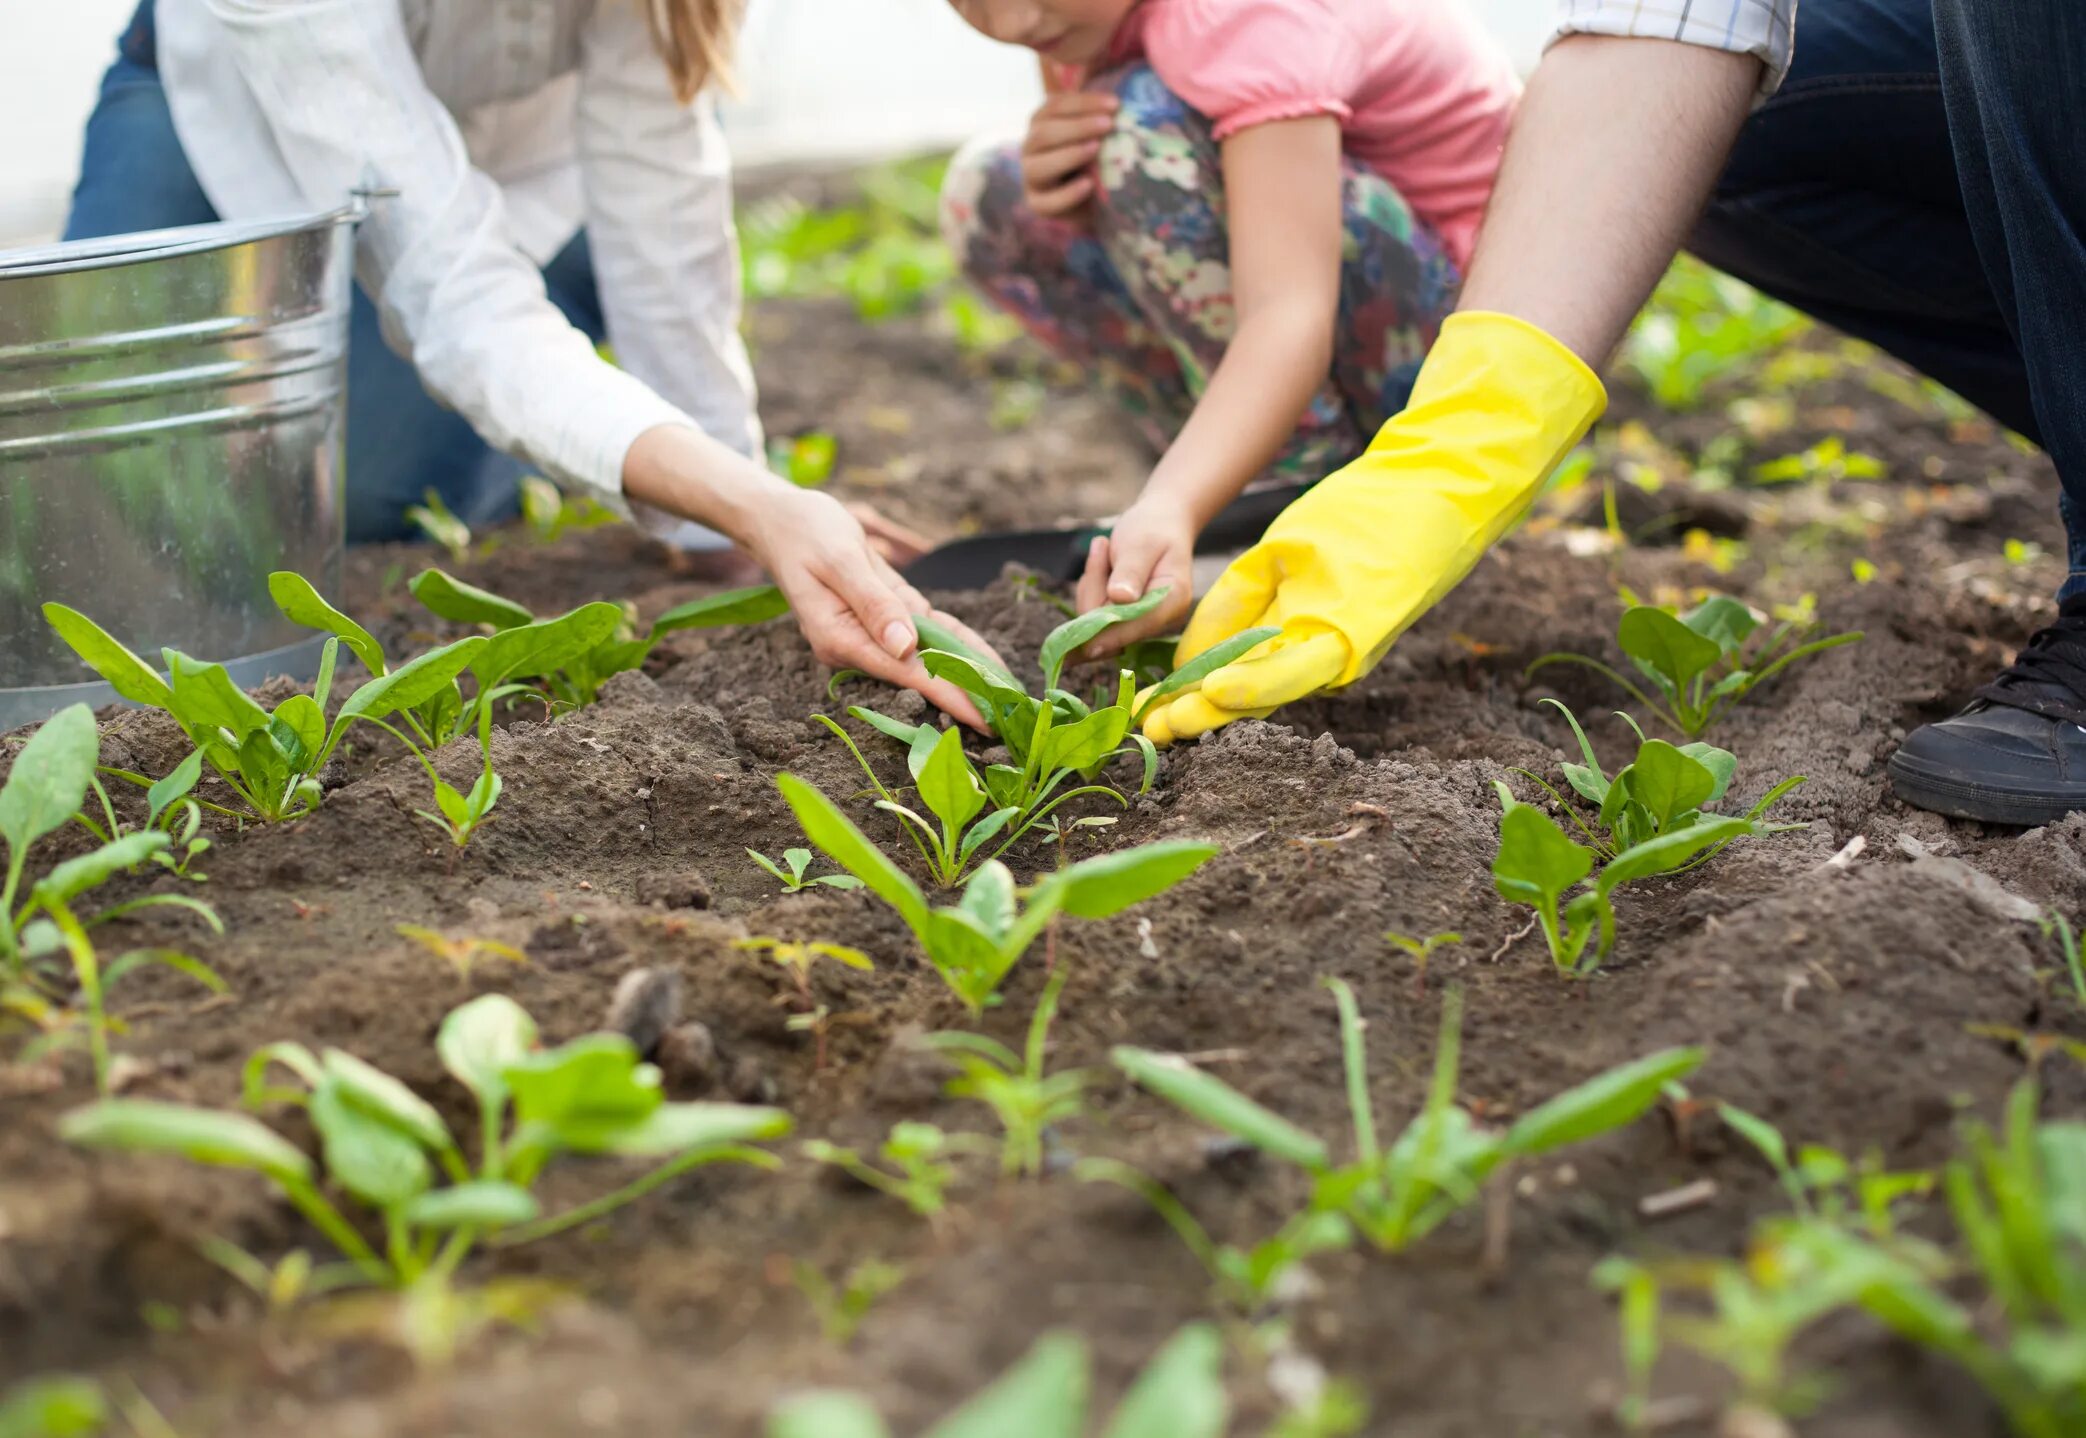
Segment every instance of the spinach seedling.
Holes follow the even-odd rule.
[[[1656,699],[1642,686],[1603,661],[1575,653],[1551,653],[1530,663],[1525,676],[1555,662],[1579,665],[1609,678],[1663,723],[1689,739],[1699,739],[1727,707],[1793,664],[1864,637],[1860,632],[1845,632],[1811,640],[1818,623],[1799,611],[1779,620],[1763,639],[1752,642],[1762,623],[1746,605],[1730,596],[1714,595],[1682,616],[1656,606],[1638,605],[1626,610],[1618,626],[1617,643],[1664,702]]]
[[[849,749],[877,792],[876,807],[895,816],[921,856],[931,879],[940,887],[953,887],[969,870],[985,845],[1005,830],[1020,811],[1010,805],[984,814],[988,797],[976,769],[963,749],[959,730],[936,731],[932,725],[920,725],[921,735],[933,737],[912,750],[918,761],[914,773],[918,795],[934,822],[902,803],[881,782],[850,737],[828,716],[816,715]],[[996,857],[1018,837],[1018,829],[987,857]]]
[[[825,941],[796,942],[767,937],[752,937],[733,941],[735,948],[759,953],[790,973],[794,990],[787,998],[799,1010],[787,1022],[792,1031],[811,1031],[815,1041],[815,1072],[826,1071],[828,1027],[832,1017],[828,1008],[817,1000],[811,988],[810,970],[821,957],[857,971],[872,971],[875,965],[869,956],[854,948]]]
[[[949,1097],[974,1099],[991,1109],[1002,1126],[1001,1170],[1008,1176],[1040,1177],[1043,1166],[1045,1133],[1052,1125],[1070,1121],[1084,1112],[1082,1093],[1095,1077],[1089,1070],[1075,1070],[1046,1074],[1044,1067],[1049,1030],[1067,974],[1062,968],[1046,984],[1030,1023],[1024,1048],[1020,1054],[988,1036],[963,1032],[941,1032],[923,1036],[922,1045],[953,1060],[960,1072],[944,1088]]]
[[[1387,931],[1383,936],[1386,943],[1408,955],[1414,962],[1414,991],[1424,994],[1427,968],[1432,956],[1438,949],[1459,945],[1465,941],[1461,932],[1439,932],[1419,938],[1396,931]]]
[[[430,953],[450,966],[460,980],[469,980],[479,958],[494,958],[517,964],[527,964],[525,952],[510,944],[471,935],[452,937],[432,928],[415,924],[401,923],[394,926],[394,932],[419,944]]]
[[[1487,1179],[1509,1160],[1536,1156],[1621,1128],[1655,1105],[1666,1086],[1692,1072],[1704,1058],[1700,1048],[1669,1048],[1602,1074],[1534,1108],[1502,1132],[1483,1128],[1456,1104],[1460,1046],[1460,993],[1452,988],[1445,1000],[1433,1077],[1424,1106],[1395,1141],[1380,1145],[1369,1089],[1361,1016],[1351,988],[1338,978],[1325,980],[1337,1003],[1353,1139],[1353,1160],[1338,1164],[1326,1143],[1178,1056],[1129,1047],[1115,1048],[1111,1058],[1130,1078],[1184,1112],[1312,1176],[1311,1212],[1336,1215],[1379,1250],[1399,1253],[1476,1199]]]
[[[579,532],[620,523],[616,514],[591,497],[568,495],[542,476],[529,475],[522,478],[517,485],[522,518],[538,544],[549,545],[569,532]]]
[[[170,840],[168,847],[154,851],[151,860],[178,878],[204,884],[209,877],[193,868],[194,862],[213,848],[212,840],[199,834],[204,806],[190,795],[201,776],[202,754],[197,750],[161,780],[98,764],[95,771],[144,787],[147,791],[147,814],[143,829],[164,832]],[[112,843],[131,832],[122,822],[106,789],[97,777],[90,780],[90,789],[99,805],[100,819],[84,806],[73,818],[103,844]]]
[[[812,1307],[826,1341],[839,1348],[849,1344],[875,1304],[899,1285],[905,1277],[905,1269],[895,1264],[871,1257],[853,1264],[836,1283],[814,1264],[801,1258],[790,1263],[791,1281]]]
[[[1723,800],[1736,774],[1737,760],[1731,752],[1697,741],[1678,747],[1645,737],[1628,714],[1618,714],[1640,739],[1635,759],[1611,778],[1604,771],[1577,718],[1561,701],[1545,699],[1569,724],[1585,762],[1562,766],[1568,787],[1598,810],[1594,826],[1585,822],[1561,793],[1533,771],[1518,768],[1512,771],[1534,782],[1562,811],[1605,862],[1654,839],[1663,838],[1719,817],[1710,812]],[[1805,776],[1793,776],[1777,782],[1743,817],[1758,822],[1775,803],[1806,781]],[[1691,869],[1711,860],[1725,845],[1717,844],[1680,866]],[[1494,781],[1504,809],[1516,802],[1502,781]],[[1805,826],[1767,824],[1760,831],[1778,834]]]
[[[669,1103],[662,1097],[659,1074],[622,1035],[594,1034],[542,1051],[533,1020],[511,999],[492,993],[463,1004],[444,1019],[435,1042],[443,1065],[479,1102],[480,1155],[474,1170],[437,1111],[398,1080],[338,1049],[315,1055],[298,1043],[275,1043],[255,1052],[244,1072],[248,1107],[285,1101],[305,1110],[318,1136],[325,1175],[381,1219],[382,1243],[374,1246],[319,1189],[320,1172],[305,1152],[247,1114],[145,1100],[107,1099],[66,1115],[59,1133],[76,1144],[127,1152],[175,1154],[199,1163],[250,1169],[267,1178],[374,1286],[394,1289],[446,1283],[482,1236],[500,1247],[533,1241],[597,1219],[698,1165],[729,1160],[772,1168],[778,1160],[752,1145],[785,1135],[791,1119],[779,1109],[718,1103]],[[563,1154],[601,1154],[665,1160],[623,1188],[546,1217],[531,1190],[548,1162]],[[296,1080],[286,1087],[267,1081],[277,1065]]]
[[[823,886],[844,890],[858,889],[862,886],[861,881],[851,875],[841,874],[805,877],[813,858],[810,849],[795,847],[785,849],[781,865],[749,847],[745,852],[758,866],[782,884],[784,894],[797,893],[814,886]]]
[[[404,517],[428,539],[443,549],[454,564],[465,564],[471,556],[473,534],[467,523],[452,511],[438,491],[431,487],[423,492],[422,503],[405,508]]]
[[[1510,902],[1532,907],[1557,971],[1565,977],[1582,978],[1596,970],[1612,949],[1617,935],[1612,895],[1622,884],[1676,871],[1705,850],[1761,831],[1761,825],[1747,819],[1711,817],[1624,850],[1602,867],[1590,888],[1564,899],[1594,872],[1597,850],[1573,841],[1546,813],[1501,794],[1508,807],[1502,818],[1500,847],[1492,865],[1496,892]]]
[[[678,630],[758,623],[787,613],[788,605],[778,588],[768,585],[729,591],[672,607],[640,633],[633,614],[625,607],[607,604],[584,606],[573,614],[589,613],[586,644],[571,643],[562,635],[556,645],[534,655],[525,669],[511,669],[506,678],[526,678],[540,686],[558,710],[578,709],[596,701],[601,685],[614,675],[640,667],[662,637]],[[542,621],[524,607],[431,567],[408,583],[412,594],[435,615],[458,623],[489,626],[496,645],[511,631],[527,634],[561,621]]]
[[[877,1166],[855,1150],[818,1140],[804,1142],[802,1152],[811,1160],[838,1168],[860,1183],[899,1199],[919,1217],[935,1218],[946,1209],[946,1192],[956,1177],[949,1156],[965,1146],[961,1138],[952,1138],[935,1125],[906,1121],[895,1124],[877,1151],[877,1157],[896,1173]]]
[[[456,676],[476,659],[488,641],[474,636],[430,652],[355,689],[329,724],[325,709],[340,640],[327,640],[313,694],[291,694],[271,714],[254,702],[221,665],[201,663],[171,648],[162,651],[167,668],[166,678],[79,612],[55,603],[44,605],[44,616],[72,649],[125,699],[168,713],[181,727],[209,765],[254,816],[273,823],[316,810],[323,796],[317,775],[355,720],[377,721],[455,689]]]
[[[1085,919],[1107,918],[1175,886],[1219,851],[1216,845],[1182,841],[1149,844],[1084,860],[1048,874],[1026,890],[1018,888],[1010,871],[996,860],[989,860],[971,876],[956,905],[931,907],[920,889],[821,792],[795,775],[779,774],[777,784],[811,844],[856,877],[903,918],[938,974],[974,1013],[990,1002],[1009,971],[1057,913]]]
[[[922,1438],[1073,1438],[1087,1431],[1091,1365],[1084,1341],[1073,1333],[1054,1333],[1042,1338],[1019,1363],[953,1414],[927,1431]],[[1106,1438],[1222,1438],[1228,1429],[1230,1406],[1222,1375],[1224,1341],[1215,1325],[1195,1324],[1181,1330],[1160,1349],[1129,1388],[1104,1429]],[[766,1438],[889,1438],[889,1431],[867,1401],[844,1393],[812,1392],[789,1400],[770,1417]]]

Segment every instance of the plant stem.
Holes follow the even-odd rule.
[[[690,1169],[710,1162],[735,1161],[766,1168],[779,1167],[779,1160],[765,1151],[738,1144],[721,1147],[698,1149],[674,1159],[619,1189],[559,1214],[505,1230],[492,1240],[493,1246],[504,1248],[532,1242],[592,1221],[640,1197]]]
[[[374,1284],[384,1287],[398,1287],[398,1277],[329,1202],[306,1180],[287,1181],[279,1178],[277,1182],[294,1206],[327,1237]]]

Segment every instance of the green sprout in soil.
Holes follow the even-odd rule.
[[[1018,888],[1010,871],[996,860],[987,861],[972,875],[955,905],[931,907],[922,891],[821,792],[795,775],[779,774],[777,784],[811,844],[861,881],[904,919],[938,974],[974,1013],[988,1004],[1016,962],[1058,914],[1085,919],[1103,919],[1174,887],[1219,851],[1215,845],[1180,840],[1149,844],[1084,860],[1048,874],[1028,889]]]
[[[540,620],[525,607],[457,579],[439,569],[427,569],[410,581],[409,590],[433,614],[456,623],[487,626],[492,631],[485,666],[474,665],[482,694],[491,691],[481,667],[494,670],[493,686],[526,679],[561,712],[592,704],[607,679],[640,666],[664,636],[678,630],[758,623],[787,613],[787,602],[772,584],[734,590],[684,603],[665,612],[641,633],[625,607],[601,603],[585,605],[556,620]]]
[[[923,1036],[922,1045],[951,1059],[960,1070],[944,1089],[950,1097],[974,1099],[992,1110],[1002,1127],[1001,1170],[1007,1176],[1039,1177],[1043,1170],[1045,1133],[1054,1125],[1068,1122],[1084,1112],[1083,1093],[1095,1076],[1084,1069],[1045,1074],[1048,1033],[1067,974],[1060,968],[1046,984],[1030,1022],[1024,1048],[1020,1054],[988,1036],[963,1032],[941,1032]]]
[[[403,516],[429,540],[445,550],[454,564],[462,565],[471,558],[472,533],[468,525],[450,509],[438,491],[430,487],[424,491],[422,504],[407,506]]]
[[[568,496],[550,481],[540,476],[530,475],[519,480],[518,493],[522,518],[537,543],[547,545],[572,532],[580,532],[619,523],[617,514],[589,496]]]
[[[921,856],[930,878],[938,887],[953,887],[969,872],[986,844],[1004,832],[1021,811],[1011,805],[984,814],[988,796],[974,764],[963,751],[960,731],[921,725],[921,733],[934,736],[931,743],[914,747],[916,792],[934,822],[900,801],[881,782],[850,737],[826,715],[816,716],[852,753],[877,794],[876,807],[895,816]],[[1019,835],[1019,829],[1003,841],[986,859],[997,858]]]
[[[1393,1142],[1380,1144],[1368,1083],[1362,1021],[1354,993],[1342,980],[1326,980],[1337,1002],[1352,1133],[1352,1159],[1339,1164],[1326,1143],[1179,1056],[1130,1047],[1114,1049],[1113,1060],[1130,1078],[1192,1117],[1306,1173],[1313,1180],[1310,1204],[1271,1241],[1250,1252],[1218,1246],[1175,1200],[1160,1204],[1159,1211],[1207,1266],[1225,1298],[1248,1309],[1265,1299],[1290,1268],[1314,1252],[1347,1246],[1359,1238],[1383,1252],[1400,1253],[1477,1199],[1489,1179],[1510,1161],[1538,1156],[1626,1126],[1654,1105],[1668,1086],[1692,1072],[1704,1058],[1700,1048],[1671,1048],[1608,1071],[1536,1107],[1501,1132],[1481,1127],[1456,1101],[1460,1048],[1461,993],[1452,989],[1445,1000],[1432,1081],[1423,1107]],[[1092,1176],[1122,1181],[1114,1172],[1088,1170]]]
[[[2073,926],[2061,912],[2053,909],[2041,919],[2040,924],[2045,937],[2055,937],[2071,987],[2081,1006],[2086,1008],[2086,962],[2082,962],[2081,946]]]
[[[825,941],[797,942],[762,936],[735,940],[733,947],[760,954],[789,973],[793,991],[784,998],[798,1009],[787,1024],[794,1031],[811,1031],[815,1042],[814,1071],[822,1073],[827,1069],[828,1032],[832,1017],[827,1007],[818,1001],[811,987],[811,969],[821,958],[858,971],[873,971],[875,966],[869,956],[854,948]]]
[[[1387,931],[1383,936],[1386,943],[1410,957],[1414,964],[1414,988],[1416,993],[1424,992],[1428,965],[1434,953],[1439,949],[1462,944],[1465,938],[1461,933],[1450,931],[1438,932],[1421,938],[1394,931]]]
[[[1657,403],[1664,409],[1686,413],[1700,407],[1710,386],[1755,370],[1811,325],[1804,315],[1738,281],[1684,256],[1670,268],[1623,343],[1618,362],[1645,383]]]
[[[1955,1241],[1942,1246],[1909,1232],[1900,1208],[1935,1189],[1934,1175],[1889,1171],[1873,1158],[1855,1164],[1833,1150],[1809,1145],[1795,1153],[1774,1127],[1737,1109],[1723,1108],[1723,1120],[1763,1154],[1790,1196],[1792,1211],[1758,1223],[1743,1259],[1687,1258],[1648,1263],[1612,1258],[1596,1280],[1622,1294],[1625,1366],[1632,1382],[1622,1416],[1641,1425],[1650,1404],[1650,1371],[1668,1337],[1726,1367],[1738,1382],[1736,1409],[1782,1416],[1806,1413],[1828,1392],[1823,1376],[1792,1368],[1789,1358],[1798,1337],[1832,1314],[1860,1310],[1903,1339],[1961,1365],[1994,1400],[2016,1438],[2057,1438],[2086,1431],[2086,1167],[2086,1123],[2039,1120],[2037,1085],[2025,1079],[2010,1094],[1999,1133],[1973,1121],[1938,1181]]]
[[[319,1138],[322,1170],[306,1153],[248,1114],[146,1100],[108,1099],[74,1111],[60,1122],[60,1135],[79,1145],[125,1152],[175,1154],[203,1164],[249,1169],[267,1178],[334,1245],[361,1283],[385,1289],[443,1288],[481,1239],[500,1247],[530,1242],[594,1221],[699,1165],[728,1161],[773,1168],[774,1156],[752,1145],[786,1134],[791,1118],[779,1109],[730,1104],[665,1102],[658,1073],[622,1035],[592,1034],[549,1050],[538,1049],[535,1023],[512,999],[489,993],[450,1012],[440,1027],[435,1044],[444,1068],[477,1098],[480,1156],[474,1169],[437,1111],[397,1079],[336,1048],[315,1055],[298,1043],[275,1043],[256,1052],[245,1067],[244,1086],[248,1108],[284,1101],[304,1110]],[[665,1160],[632,1183],[555,1215],[545,1216],[532,1190],[549,1160],[562,1155],[600,1155]],[[322,1176],[371,1212],[380,1232],[373,1242],[321,1190]],[[276,1065],[288,1069],[296,1083],[270,1086],[269,1073]]]
[[[895,1123],[875,1155],[886,1167],[880,1167],[857,1151],[817,1139],[802,1144],[802,1152],[813,1161],[834,1166],[862,1184],[901,1200],[918,1216],[932,1219],[946,1208],[946,1194],[956,1175],[949,1156],[965,1146],[960,1138],[953,1138],[934,1125],[912,1121]]]
[[[527,957],[519,948],[507,943],[471,935],[452,937],[430,927],[400,922],[394,926],[394,932],[417,943],[452,969],[459,979],[468,981],[481,958],[494,958],[517,964],[527,964]]]
[[[781,883],[785,894],[797,893],[814,886],[823,886],[844,890],[861,888],[861,881],[850,875],[841,874],[806,877],[813,856],[810,850],[799,847],[785,849],[781,865],[749,847],[745,852],[757,865]]]
[[[455,690],[456,676],[476,660],[488,642],[475,636],[430,652],[398,669],[372,678],[352,693],[329,724],[325,710],[340,639],[327,640],[313,694],[291,694],[272,713],[263,709],[232,681],[222,665],[201,663],[171,648],[162,651],[167,668],[166,678],[79,612],[54,603],[43,606],[46,619],[75,652],[125,699],[170,714],[249,813],[271,823],[315,811],[323,796],[317,776],[355,720],[377,721]]]
[[[809,1260],[792,1260],[789,1271],[794,1285],[812,1307],[826,1341],[839,1348],[849,1344],[875,1304],[901,1284],[906,1270],[888,1261],[871,1258],[856,1262],[836,1282]]]
[[[1843,439],[1837,436],[1829,436],[1804,449],[1755,465],[1750,475],[1755,482],[1764,484],[1827,483],[1843,480],[1874,480],[1886,477],[1886,465],[1877,457],[1847,448]]]
[[[1582,654],[1560,652],[1541,656],[1528,666],[1525,676],[1554,663],[1586,667],[1610,679],[1658,719],[1688,739],[1698,739],[1727,708],[1791,665],[1864,637],[1857,631],[1810,639],[1818,623],[1801,610],[1780,619],[1762,640],[1753,641],[1763,624],[1744,603],[1717,594],[1683,615],[1652,605],[1636,605],[1625,612],[1618,626],[1618,644],[1660,698],[1610,665]]]
[[[170,841],[167,847],[153,851],[152,861],[175,876],[196,883],[206,883],[208,876],[194,869],[194,862],[213,848],[212,840],[199,834],[203,808],[190,794],[201,777],[202,755],[197,750],[161,780],[153,781],[142,775],[97,765],[97,771],[147,788],[147,813],[143,829],[164,832]],[[99,817],[85,806],[73,817],[102,844],[111,844],[133,832],[124,825],[99,777],[90,778],[90,790],[99,805]]]
[[[1052,1333],[1041,1339],[1019,1363],[953,1414],[927,1431],[921,1438],[1069,1438],[1088,1431],[1091,1366],[1085,1342],[1073,1333]],[[1104,1438],[1224,1438],[1231,1408],[1222,1377],[1224,1342],[1215,1326],[1197,1323],[1181,1330],[1154,1356],[1128,1390],[1103,1429]],[[844,1393],[812,1392],[788,1401],[770,1417],[766,1438],[888,1438],[889,1431],[866,1400]]]

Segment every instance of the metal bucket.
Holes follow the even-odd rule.
[[[359,202],[326,214],[270,222],[214,224],[0,253],[0,731],[40,719],[77,700],[98,706],[115,698],[44,623],[39,606],[54,599],[82,611],[156,665],[161,645],[225,664],[236,682],[250,686],[276,674],[313,678],[323,640],[284,619],[269,599],[265,578],[272,569],[298,570],[327,595],[337,595],[343,549],[344,407],[354,223],[365,213]]]

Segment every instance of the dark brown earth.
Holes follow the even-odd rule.
[[[1938,820],[1889,797],[1882,764],[1907,729],[1958,704],[2047,613],[2055,561],[2002,559],[2008,537],[2059,550],[2050,471],[1975,421],[1952,421],[1875,394],[1861,363],[1795,395],[1788,427],[1748,443],[1748,464],[1834,434],[1887,461],[1885,481],[1701,493],[1686,477],[1695,448],[1732,427],[1721,407],[1673,421],[1625,389],[1594,475],[1673,470],[1645,513],[1683,509],[1747,546],[1724,576],[1675,541],[1603,553],[1552,513],[1530,522],[1353,689],[1181,749],[1104,844],[1194,836],[1225,852],[1176,891],[1116,921],[1065,926],[1055,960],[1070,971],[1053,1062],[1102,1066],[1111,1043],[1228,1054],[1224,1075],[1321,1134],[1339,1134],[1344,1112],[1328,974],[1353,983],[1369,1017],[1377,1104],[1400,1122],[1421,1096],[1446,983],[1466,994],[1464,1099],[1496,1117],[1659,1045],[1707,1044],[1695,1094],[1745,1105],[1797,1136],[1916,1165],[1944,1155],[1958,1112],[1992,1113],[2023,1065],[1973,1023],[2086,1034],[2086,1019],[2049,980],[2055,952],[2031,924],[2000,918],[1961,882],[1964,864],[2038,905],[2086,910],[2086,819],[2026,834]],[[83,1062],[10,1071],[0,1109],[0,1384],[54,1368],[131,1375],[183,1435],[751,1434],[778,1395],[811,1382],[865,1388],[908,1433],[984,1382],[1054,1325],[1091,1334],[1109,1392],[1176,1326],[1208,1311],[1206,1280],[1185,1251],[1130,1195],[1073,1181],[1005,1182],[974,1160],[939,1228],[794,1158],[777,1173],[701,1170],[587,1232],[475,1261],[468,1275],[554,1277],[584,1294],[536,1335],[487,1338],[449,1372],[418,1372],[393,1349],[274,1324],[191,1244],[218,1233],[269,1257],[317,1239],[247,1176],[80,1154],[53,1137],[54,1119],[91,1095]],[[476,991],[509,991],[559,1040],[598,1025],[618,978],[639,965],[674,969],[721,1051],[710,1092],[783,1103],[806,1135],[868,1145],[901,1118],[979,1129],[982,1110],[938,1095],[938,1069],[906,1040],[964,1019],[894,918],[864,893],[784,897],[743,855],[797,840],[772,779],[786,768],[841,796],[859,784],[849,758],[808,716],[829,709],[825,675],[789,625],[676,636],[594,708],[549,725],[517,719],[494,739],[507,796],[452,874],[423,821],[424,776],[388,747],[356,754],[317,815],[218,839],[206,892],[229,926],[218,940],[179,920],[127,923],[109,942],[191,947],[230,981],[237,1002],[204,1005],[172,978],[129,990],[135,1094],[230,1104],[244,1055],[273,1039],[344,1046],[409,1081],[459,1121],[467,1107],[430,1047],[441,1014]],[[1598,1434],[1618,1370],[1612,1313],[1587,1274],[1609,1252],[1734,1251],[1776,1192],[1739,1145],[1651,1120],[1522,1175],[1506,1264],[1488,1276],[1474,1214],[1405,1255],[1337,1258],[1296,1313],[1299,1346],[1369,1393],[1375,1433],[1425,1438]],[[1564,669],[1524,682],[1526,661],[1553,648],[1611,654],[1618,580],[1645,594],[1714,586],[1764,605],[1814,591],[1825,623],[1868,635],[1759,692],[1713,736],[1739,754],[1744,801],[1789,772],[1811,776],[1777,813],[1807,829],[1740,845],[1700,874],[1624,891],[1620,949],[1593,982],[1565,984],[1490,885],[1498,777],[1517,764],[1552,771],[1569,736],[1537,698],[1557,692],[1592,721],[1621,697]],[[1145,459],[1098,402],[1059,385],[1026,429],[990,428],[987,372],[918,320],[864,329],[833,303],[766,306],[754,329],[771,427],[836,432],[845,489],[938,534],[1101,514],[1133,493]],[[1169,1181],[1222,1238],[1259,1238],[1300,1195],[1287,1174],[1209,1163],[1198,1129],[1111,1079],[1061,1148],[1124,1157]],[[1975,1391],[1955,1374],[1853,1324],[1824,1334],[1808,1355],[1838,1372],[1836,1396],[1802,1431],[1825,1438],[1955,1438],[1998,1431]],[[626,529],[536,545],[514,536],[467,576],[544,609],[628,597],[647,615],[697,593]],[[729,941],[764,934],[859,945],[879,970],[820,974],[819,995],[842,1014],[825,1074],[776,1001],[782,986]],[[834,1274],[867,1256],[907,1271],[846,1350],[831,1346],[779,1266],[796,1257]],[[429,555],[404,547],[355,555],[346,605],[396,647],[432,639],[400,585]],[[1009,654],[1031,654],[1056,611],[1009,582],[941,598]],[[154,715],[109,714],[104,759],[160,772],[181,756],[171,725]],[[393,931],[402,922],[519,945],[525,966],[485,959],[468,981]],[[1420,994],[1383,931],[1461,931]],[[1718,1201],[1660,1225],[1636,1217],[1639,1198],[1705,1176]],[[982,1027],[1015,1036],[1043,980],[1034,955]],[[610,1175],[570,1163],[549,1180],[554,1206],[606,1188]],[[1661,1391],[1715,1395],[1715,1377],[1676,1360]],[[2053,1067],[2050,1104],[2077,1114],[2086,1084]],[[857,683],[844,696],[907,715],[919,704]],[[1236,1390],[1262,1415],[1266,1391],[1242,1361]],[[1017,377],[1034,364],[1017,348],[984,368]],[[453,780],[476,766],[461,745],[440,760]],[[1867,849],[1843,869],[1820,866],[1857,837]],[[1625,732],[1606,718],[1590,727],[1611,752]],[[1942,857],[1914,866],[1902,837]]]

